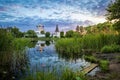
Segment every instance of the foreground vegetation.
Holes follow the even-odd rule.
[[[82,73],[80,72],[74,72],[68,69],[64,69],[62,72],[62,74],[59,73],[59,76],[58,73],[56,71],[48,72],[49,73],[43,72],[36,72],[35,75],[30,74],[22,80],[36,80],[34,79],[39,80],[88,80],[86,76]]]

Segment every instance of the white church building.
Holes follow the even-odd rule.
[[[44,31],[44,26],[40,24],[41,25],[36,26],[37,28],[37,30],[35,31],[38,37],[45,37],[45,34],[40,33],[43,31]]]
[[[53,33],[53,37],[57,37],[60,38],[60,32],[57,24],[56,26],[55,33]]]
[[[36,29],[35,31],[37,35],[37,37],[45,37],[45,33],[44,26],[40,24],[39,25],[35,27],[37,27],[37,31]],[[57,24],[56,27],[56,28],[54,33],[50,35],[54,37],[59,37],[60,39],[60,32]],[[40,32],[44,31],[44,34]]]

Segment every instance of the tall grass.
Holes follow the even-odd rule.
[[[105,60],[100,60],[99,63],[100,67],[102,71],[107,72],[109,69],[109,61]]]
[[[6,31],[8,30],[2,29],[0,27],[0,51],[4,51],[9,50],[10,52],[12,44],[12,40],[14,39],[11,33],[9,32]]]
[[[120,52],[120,45],[113,44],[111,45],[105,45],[102,49],[101,47],[101,52],[104,53],[109,53]]]
[[[104,45],[115,44],[116,44],[118,39],[117,40],[117,35],[111,34],[98,34],[94,35],[87,35],[82,37],[82,43],[81,41],[82,45],[82,49],[91,49],[100,50]]]
[[[0,73],[2,77],[0,78],[3,80],[11,79],[9,80],[11,80],[12,77],[10,76],[13,76],[17,74],[25,71],[26,68],[27,70],[28,62],[28,56],[27,58],[25,47],[29,45],[31,40],[23,38],[15,38],[11,40],[11,44],[8,48],[10,47],[10,50],[0,51],[0,62],[1,60],[0,65],[1,65],[0,68]],[[3,72],[7,73],[7,75],[4,75]],[[9,45],[5,45],[6,47]]]
[[[59,54],[60,55],[60,57],[64,57],[65,56],[65,58],[68,58],[69,59],[69,58],[77,58],[77,56],[79,56],[79,54],[78,53],[81,53],[81,45],[79,45],[81,42],[82,39],[66,38],[65,39],[61,39],[56,42],[55,46],[56,46],[56,49],[59,53],[61,53],[61,54]],[[80,43],[78,44],[78,43]]]
[[[47,72],[49,73],[42,72],[38,72],[35,74],[31,74],[21,80],[89,80],[87,78],[83,73],[79,72],[74,72],[68,69],[66,69],[62,71],[61,75],[57,75],[56,72]]]
[[[27,38],[15,38],[12,42],[14,50],[21,50],[25,49],[25,47],[30,45],[31,41],[31,39]]]
[[[86,50],[100,51],[101,48],[106,45],[117,44],[118,42],[118,36],[113,34],[98,34],[92,35],[93,34],[89,35],[86,35],[81,38],[70,38],[60,39],[57,41],[55,47],[56,45],[56,49],[59,53],[63,54],[67,54],[72,55],[81,53]]]

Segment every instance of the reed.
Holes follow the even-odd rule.
[[[94,35],[90,34],[91,35],[86,35],[81,38],[66,38],[57,40],[56,45],[55,43],[56,49],[59,53],[64,54],[74,55],[82,53],[84,51],[88,50],[92,50],[98,52],[96,51],[100,51],[103,46],[108,45],[117,44],[118,40],[118,39],[117,35],[111,34],[98,34]]]
[[[62,75],[58,75],[57,76],[56,71],[52,72],[46,72],[48,73],[42,72],[38,72],[35,74],[31,74],[21,80],[89,80],[87,78],[83,73],[79,72],[74,72],[69,69],[64,69],[61,74]]]
[[[25,47],[30,45],[31,41],[31,39],[27,38],[15,38],[12,42],[14,50],[21,50],[25,49]]]

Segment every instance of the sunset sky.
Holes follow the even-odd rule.
[[[112,0],[0,0],[0,26],[4,26],[2,27],[9,26],[17,26],[21,31],[25,31],[31,29],[36,29],[36,25],[41,24],[45,26],[45,30],[48,31],[54,31],[55,29],[56,24],[58,24],[60,30],[65,30],[76,29],[74,28],[78,25],[82,25],[87,26],[87,25],[101,23],[106,21],[104,16],[106,12],[106,10],[105,10],[107,6],[110,2]]]

